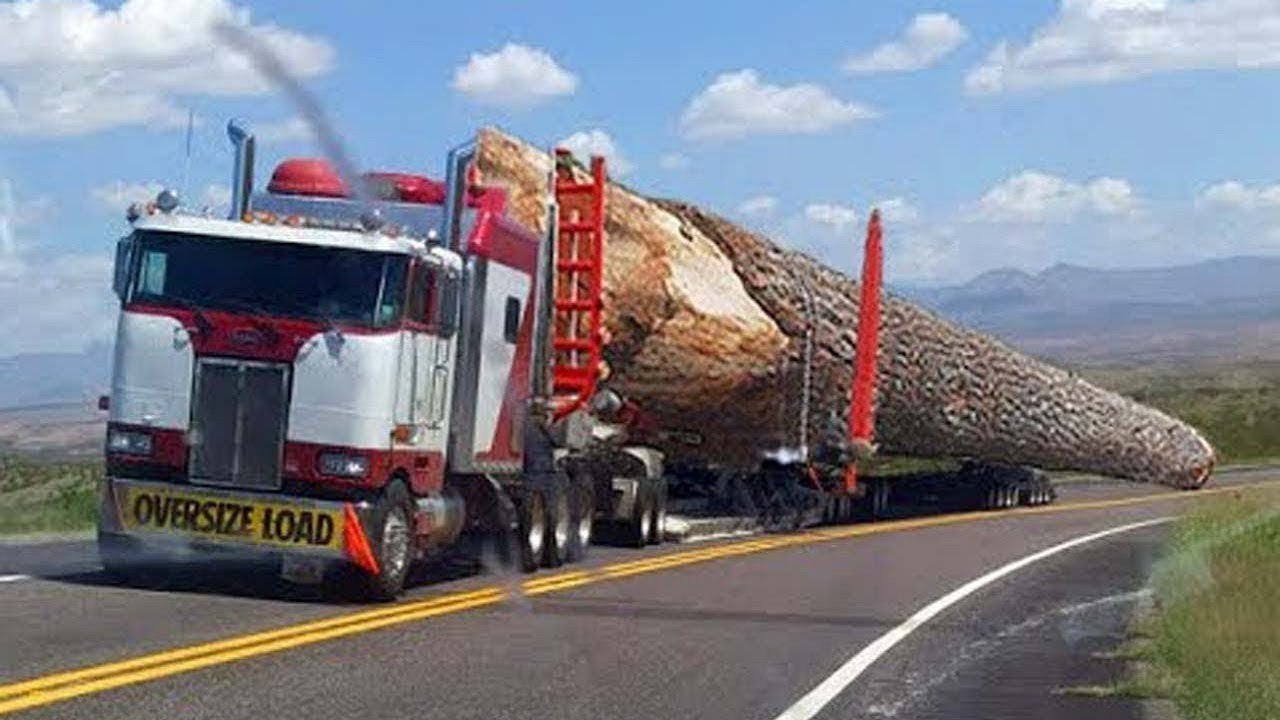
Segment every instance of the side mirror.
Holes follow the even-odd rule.
[[[123,302],[127,294],[131,267],[136,242],[132,235],[120,239],[117,243],[114,268],[113,289],[118,298]]]
[[[438,278],[438,309],[439,315],[437,323],[441,337],[451,337],[457,329],[460,295],[460,278],[457,274],[449,272],[441,272]]]

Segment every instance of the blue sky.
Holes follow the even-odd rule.
[[[624,181],[648,193],[694,200],[845,269],[856,266],[858,238],[872,203],[886,207],[890,280],[906,283],[953,283],[1004,265],[1035,271],[1061,261],[1102,266],[1161,265],[1236,254],[1280,252],[1280,133],[1276,133],[1280,32],[1280,0],[1021,0],[1017,2],[652,2],[621,5],[582,2],[457,4],[410,2],[355,3],[235,2],[228,0],[20,0],[0,7],[0,212],[0,303],[31,310],[0,321],[0,356],[30,350],[71,350],[111,333],[111,300],[104,292],[109,251],[128,201],[161,185],[184,186],[197,201],[223,202],[231,163],[223,129],[226,117],[241,116],[269,135],[259,173],[281,156],[315,152],[289,106],[211,38],[210,21],[231,21],[268,40],[323,102],[362,167],[440,171],[444,151],[483,124],[496,124],[543,146],[579,134],[579,147],[610,148]],[[189,171],[184,171],[184,127],[188,109],[198,118]]]

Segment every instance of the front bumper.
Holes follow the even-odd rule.
[[[367,543],[365,529],[370,507],[367,503],[351,503],[117,478],[107,478],[101,482],[99,528],[102,533],[197,546],[234,548],[361,561],[360,543]]]

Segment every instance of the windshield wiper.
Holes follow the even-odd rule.
[[[340,340],[345,339],[342,331],[333,317],[318,308],[311,307],[296,301],[286,302],[286,307],[309,319],[320,321],[323,326],[326,333],[333,333]]]

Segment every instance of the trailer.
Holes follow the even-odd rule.
[[[399,595],[413,563],[453,552],[494,553],[526,571],[581,561],[598,535],[634,548],[662,542],[671,482],[695,481],[707,468],[666,469],[643,409],[610,387],[602,370],[606,165],[598,156],[582,167],[566,150],[554,151],[545,237],[512,220],[505,188],[486,185],[473,173],[474,141],[449,152],[443,181],[412,173],[376,172],[345,178],[326,160],[291,158],[277,165],[263,191],[255,191],[255,138],[235,121],[227,129],[236,154],[230,216],[185,206],[171,189],[127,210],[131,231],[117,243],[114,288],[120,302],[105,448],[107,474],[101,485],[97,544],[106,571],[129,579],[191,554],[237,551],[280,558],[280,571],[293,581],[353,583],[366,597],[385,600]],[[878,217],[869,229],[859,344],[848,443],[771,461],[739,478],[757,497],[763,489],[830,523],[883,514],[889,502],[887,483],[859,483],[855,463],[871,451],[880,262]]]

